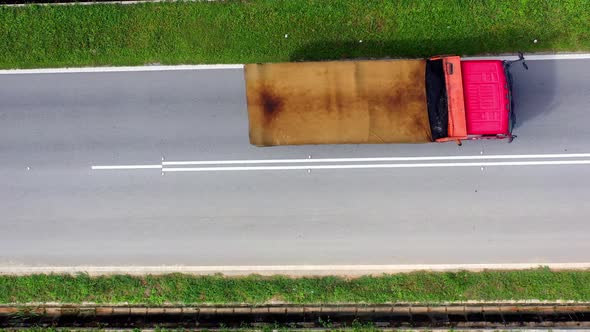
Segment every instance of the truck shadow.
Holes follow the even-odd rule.
[[[481,54],[491,54],[495,49],[499,49],[499,40],[503,40],[503,45],[522,45],[523,41],[534,34],[519,31],[518,33],[509,31],[488,36],[482,36],[466,39],[452,39],[424,40],[419,42],[406,40],[392,41],[353,40],[347,41],[324,41],[312,43],[295,50],[290,56],[290,61],[364,60],[373,59],[420,58],[444,54],[476,55]],[[514,79],[513,91],[515,100],[516,123],[515,125],[516,133],[521,126],[537,117],[541,117],[555,110],[554,103],[556,90],[555,83],[555,75],[556,65],[555,61],[527,61],[530,70],[526,71],[520,64],[514,64],[511,69]],[[515,46],[512,53],[516,55],[519,49]],[[551,44],[550,40],[546,43]]]
[[[511,71],[513,78],[513,87],[514,111],[516,116],[515,133],[518,134],[518,130],[528,123],[532,123],[535,118],[541,119],[550,113],[559,110],[556,106],[557,87],[556,84],[556,68],[558,64],[556,60],[535,60],[527,62],[529,69],[527,72],[521,65],[516,65],[512,66]]]

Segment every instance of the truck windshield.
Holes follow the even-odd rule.
[[[436,60],[427,60],[426,65],[426,77],[427,103],[428,113],[433,140],[448,137],[448,101],[446,87],[444,68],[442,59],[438,59]]]
[[[508,85],[509,107],[509,133],[512,134],[516,119],[515,116],[514,106],[513,91],[513,78],[511,73],[510,72],[510,65],[506,63],[505,62],[504,67],[505,72],[507,79]]]

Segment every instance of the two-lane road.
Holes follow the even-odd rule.
[[[466,142],[461,148],[454,144],[347,146],[321,146],[258,148],[249,145],[243,76],[240,69],[133,72],[0,75],[0,265],[269,265],[292,264],[373,264],[578,262],[590,262],[590,165],[559,165],[460,167],[190,172],[164,172],[158,168],[121,170],[91,170],[92,165],[159,165],[171,161],[212,161],[235,160],[453,156],[590,153],[590,60],[529,61],[529,72],[514,66],[519,124],[515,142]],[[558,158],[554,160],[586,160],[590,158]]]

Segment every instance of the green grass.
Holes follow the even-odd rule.
[[[478,273],[465,272],[451,273],[432,273],[424,272],[345,279],[336,277],[306,278],[268,277],[254,276],[235,278],[219,276],[193,276],[178,274],[159,276],[133,277],[124,275],[92,278],[86,275],[70,276],[60,275],[0,276],[0,303],[52,302],[75,303],[85,302],[106,303],[123,303],[158,305],[164,303],[178,303],[191,304],[208,303],[215,304],[248,303],[257,304],[276,300],[291,303],[386,303],[403,301],[436,303],[450,301],[479,300],[525,300],[529,299],[590,301],[590,271],[565,271],[557,272],[546,269],[517,271],[489,271]]]
[[[437,54],[479,54],[483,53],[590,50],[590,0],[435,0],[431,1],[399,0],[243,0],[245,1],[154,3],[131,5],[104,4],[98,5],[0,7],[0,68],[18,68],[100,65],[136,65],[150,63],[174,64],[185,63],[242,63],[368,57],[416,57]]]

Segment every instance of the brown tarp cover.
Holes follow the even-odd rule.
[[[295,63],[251,64],[245,65],[245,75],[249,117],[250,143],[259,146],[317,144],[405,143],[424,143],[432,141],[427,109],[425,85],[425,60],[369,60],[362,61],[305,62]]]

